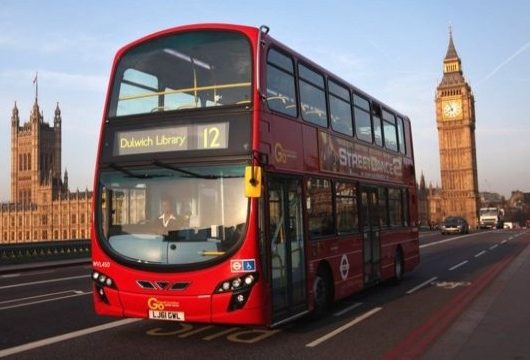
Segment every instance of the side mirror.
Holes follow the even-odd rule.
[[[244,180],[245,184],[245,196],[249,198],[257,198],[261,197],[261,188],[262,170],[260,166],[246,166],[245,171],[245,176]]]

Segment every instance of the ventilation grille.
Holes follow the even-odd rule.
[[[174,282],[174,283],[167,281],[160,280],[160,281],[137,280],[137,284],[140,288],[144,289],[153,290],[161,290],[180,291],[185,289],[189,286],[190,282]]]

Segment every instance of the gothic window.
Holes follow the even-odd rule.
[[[63,239],[67,239],[68,238],[68,234],[67,230],[64,230],[63,233]]]
[[[31,170],[31,156],[32,155],[28,154],[27,164],[28,170]]]
[[[71,218],[71,222],[72,224],[76,224],[76,214],[72,214]]]

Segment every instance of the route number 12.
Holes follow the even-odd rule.
[[[203,130],[203,148],[207,149],[214,148],[218,148],[221,146],[219,141],[220,133],[220,129],[217,127],[205,127]]]

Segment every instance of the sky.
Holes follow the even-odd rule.
[[[412,123],[417,179],[423,173],[428,184],[441,185],[434,99],[436,89],[442,77],[442,67],[448,44],[450,26],[452,27],[454,44],[461,59],[465,77],[474,92],[476,115],[476,136],[479,191],[497,192],[508,197],[513,190],[530,191],[530,163],[527,156],[530,139],[530,2],[526,0],[495,1],[489,0],[454,0],[288,1],[284,0],[254,1],[174,1],[152,0],[146,1],[0,0],[0,170],[0,201],[8,201],[10,196],[10,117],[16,100],[22,124],[28,119],[35,96],[33,80],[38,71],[39,103],[46,122],[53,123],[54,110],[58,101],[63,119],[62,166],[68,169],[70,190],[91,189],[98,137],[107,85],[114,54],[122,46],[144,35],[170,27],[201,22],[220,22],[270,27],[270,35],[347,81],[410,117]]]

